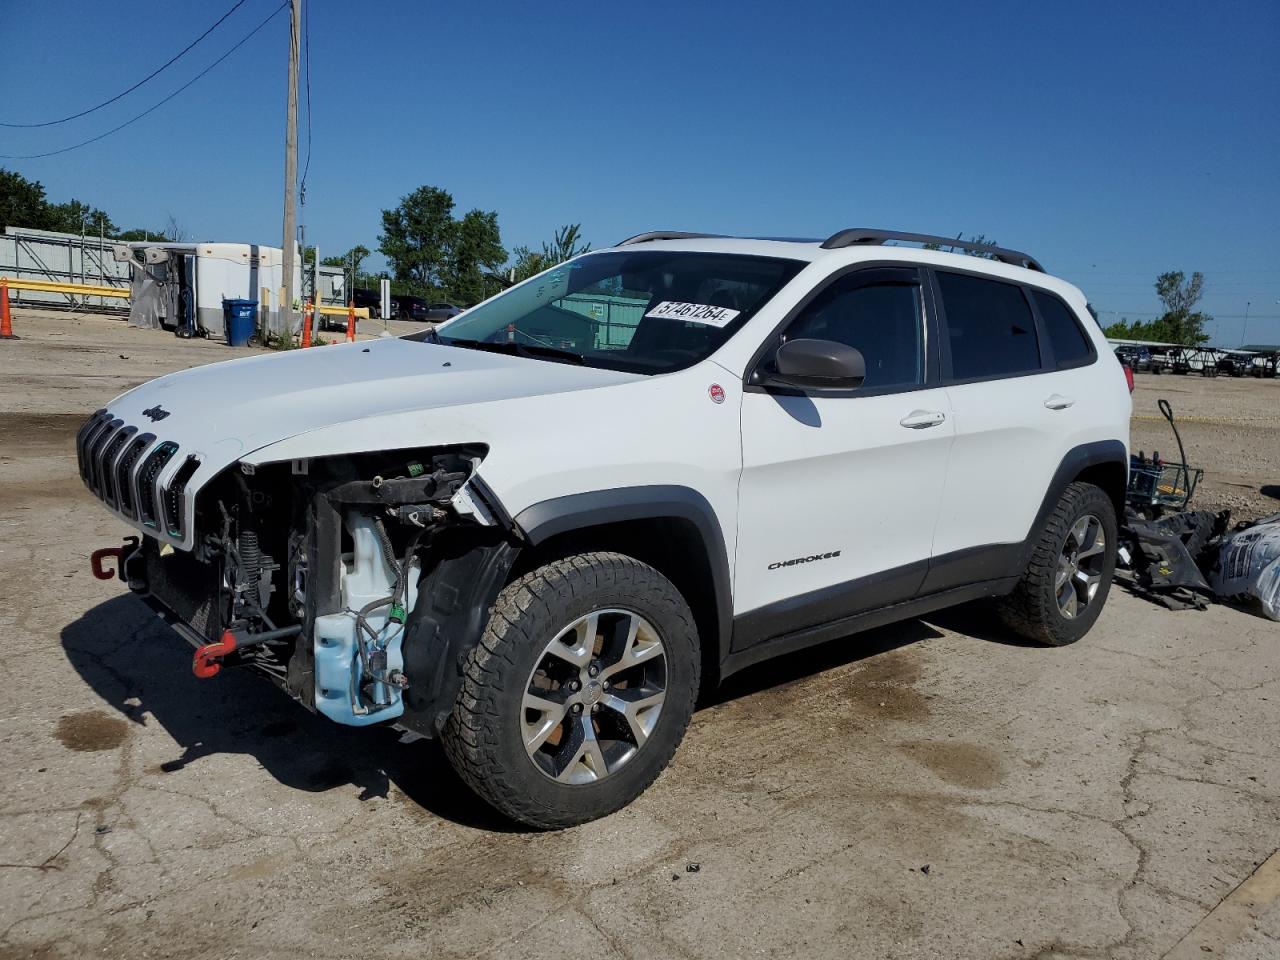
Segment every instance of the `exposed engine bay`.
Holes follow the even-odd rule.
[[[150,537],[118,551],[122,578],[196,648],[193,671],[210,678],[224,665],[245,665],[265,674],[301,702],[337,722],[356,726],[392,721],[430,737],[440,730],[456,689],[457,650],[479,634],[487,607],[519,551],[511,522],[481,482],[469,483],[485,449],[458,448],[442,450],[407,450],[259,466],[233,465],[200,491],[196,505],[195,548],[188,553]]]

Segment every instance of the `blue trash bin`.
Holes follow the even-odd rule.
[[[229,346],[236,347],[245,346],[256,331],[257,323],[257,301],[246,299],[224,299],[223,300],[225,338]]]

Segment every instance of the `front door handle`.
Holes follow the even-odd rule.
[[[1066,409],[1074,405],[1075,399],[1054,393],[1044,400],[1044,405],[1047,409],[1054,410],[1059,410]]]
[[[944,422],[946,418],[943,412],[917,409],[910,413],[899,422],[902,426],[913,429],[922,429],[935,426]]]

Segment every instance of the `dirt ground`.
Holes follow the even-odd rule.
[[[629,809],[597,823],[557,833],[521,832],[491,814],[461,787],[433,742],[401,744],[393,731],[344,729],[311,715],[255,676],[232,670],[204,682],[191,676],[190,651],[118,583],[93,580],[87,554],[127,533],[78,483],[72,437],[83,417],[129,386],[167,371],[239,354],[222,345],[127,329],[119,320],[17,313],[18,341],[0,342],[0,661],[6,688],[0,724],[0,957],[527,957],[1223,958],[1276,960],[1280,948],[1280,626],[1227,607],[1176,614],[1115,591],[1093,633],[1072,648],[1025,647],[973,611],[956,611],[863,634],[741,674],[699,711],[671,768]],[[1168,396],[1182,416],[1188,455],[1209,470],[1204,502],[1255,515],[1280,508],[1280,382],[1138,377],[1137,415],[1156,416],[1155,397]],[[1135,447],[1175,449],[1162,422],[1135,420]]]
[[[1179,460],[1177,444],[1172,431],[1157,406],[1157,399],[1166,399],[1172,408],[1184,445],[1188,464],[1205,469],[1205,479],[1194,496],[1191,506],[1215,510],[1229,509],[1239,519],[1253,519],[1280,510],[1280,379],[1153,375],[1144,373],[1136,375],[1131,442],[1133,452],[1144,451],[1149,457],[1157,450],[1163,460]]]

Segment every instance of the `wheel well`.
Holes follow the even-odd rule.
[[[654,567],[672,582],[690,607],[699,636],[704,690],[718,683],[720,622],[714,579],[705,543],[697,526],[690,521],[679,518],[645,518],[589,526],[557,534],[532,547],[526,547],[509,575],[508,583],[542,565],[567,556],[594,551],[609,551],[621,553]]]
[[[1118,461],[1108,461],[1088,466],[1079,472],[1073,480],[1092,484],[1103,490],[1111,498],[1118,519],[1123,520],[1127,485],[1127,470],[1124,464]]]

